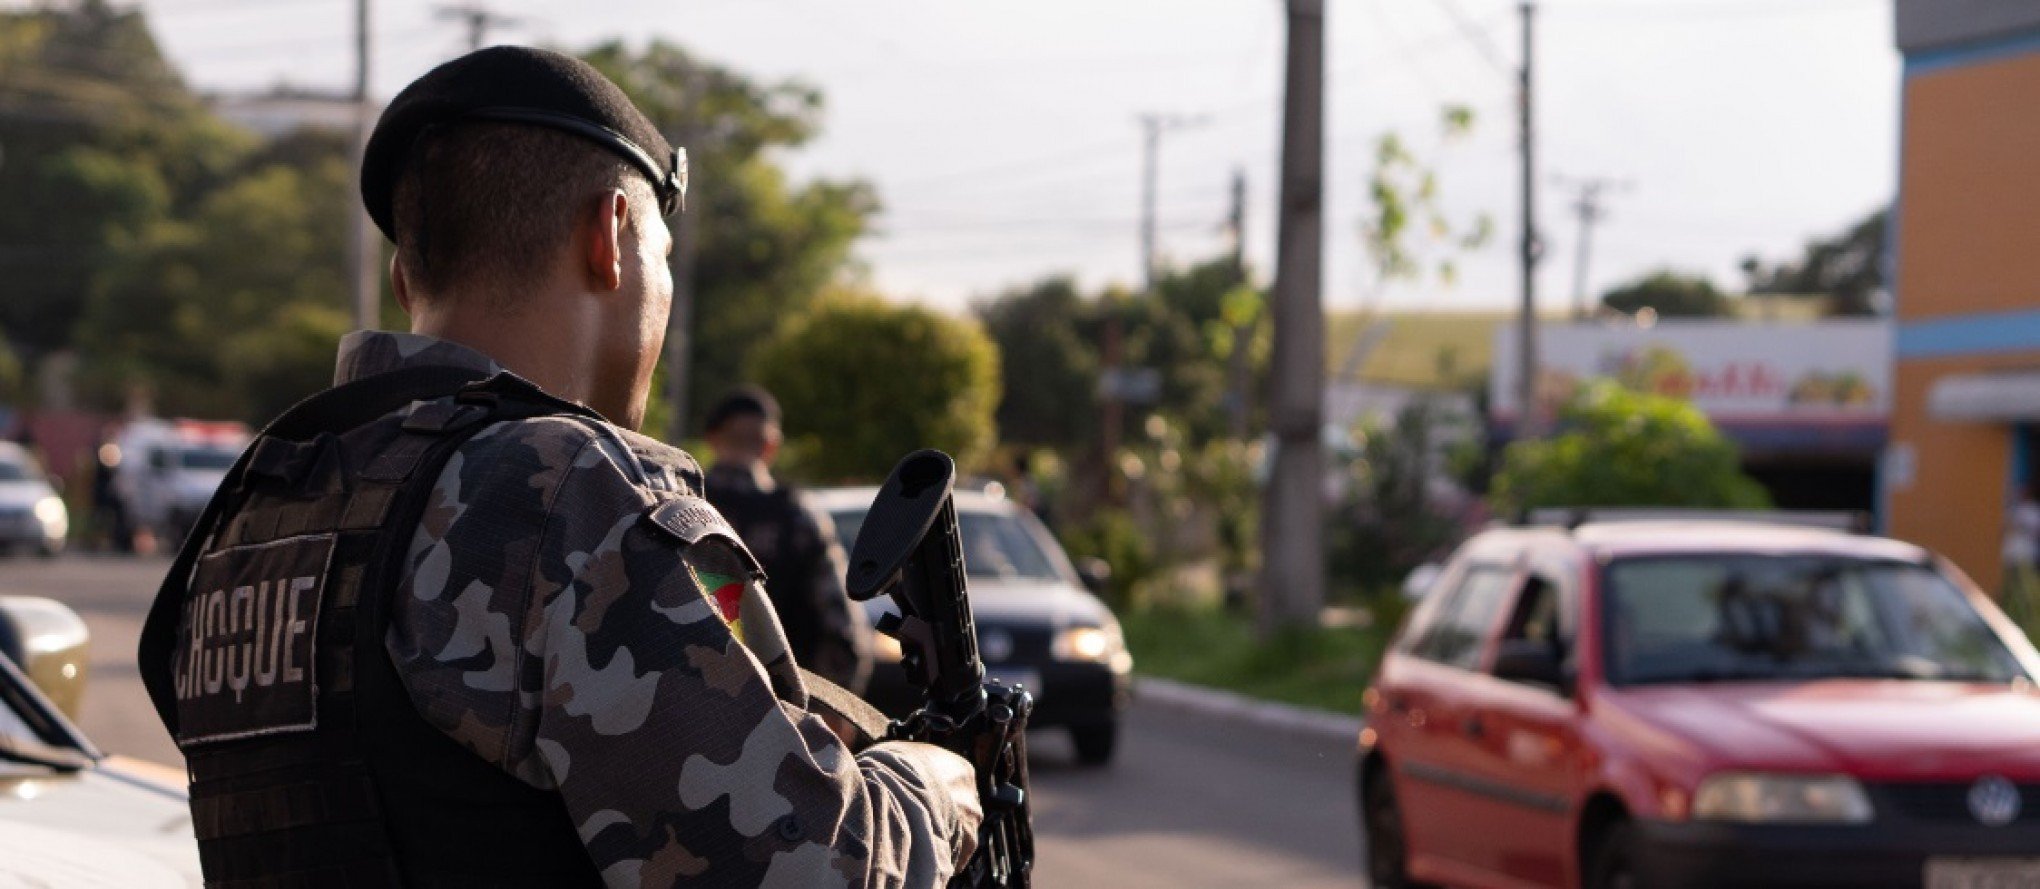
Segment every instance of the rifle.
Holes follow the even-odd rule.
[[[882,618],[875,628],[900,641],[907,678],[927,696],[919,710],[890,724],[885,739],[933,743],[960,754],[974,764],[984,813],[975,854],[949,885],[963,889],[1027,889],[1034,853],[1024,732],[1033,698],[1025,689],[985,681],[969,600],[959,529],[952,497],[956,468],[949,455],[933,449],[912,453],[897,465],[871,505],[853,548],[846,586],[850,597],[862,601],[889,594],[899,610]]]

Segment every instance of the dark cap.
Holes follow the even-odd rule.
[[[361,192],[367,211],[384,234],[394,240],[392,209],[395,189],[415,145],[431,128],[459,122],[480,121],[526,124],[572,133],[610,150],[650,178],[665,213],[678,209],[686,188],[687,169],[684,151],[673,148],[621,89],[584,60],[531,47],[497,46],[474,52],[433,69],[398,93],[384,110],[367,145],[361,170]]]
[[[741,417],[755,417],[771,422],[779,422],[781,417],[779,404],[769,392],[757,386],[740,386],[729,393],[710,411],[705,420],[704,431],[712,434],[725,423]]]

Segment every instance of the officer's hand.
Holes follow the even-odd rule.
[[[983,817],[975,770],[969,761],[950,751],[934,745],[916,742],[890,741],[875,745],[865,754],[903,759],[912,762],[917,773],[929,783],[931,804],[948,810],[946,814],[950,829],[954,867],[961,870],[977,847],[978,833]]]

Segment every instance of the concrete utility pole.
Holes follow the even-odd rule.
[[[514,26],[520,22],[517,18],[496,13],[486,8],[481,2],[441,5],[436,9],[435,16],[443,20],[452,20],[464,23],[468,30],[469,51],[478,50],[487,44],[487,33],[491,28]]]
[[[355,325],[357,329],[377,329],[380,320],[381,235],[363,206],[353,200],[349,244]],[[376,113],[370,97],[371,43],[370,0],[355,0],[356,52],[357,65],[354,95],[357,117],[353,149],[354,167],[358,170],[376,119]]]
[[[1594,226],[1605,218],[1605,210],[1601,202],[1605,192],[1628,190],[1628,183],[1620,180],[1592,177],[1574,180],[1558,176],[1555,180],[1561,187],[1570,186],[1576,197],[1572,205],[1579,221],[1579,233],[1575,263],[1573,314],[1575,320],[1584,320],[1592,313],[1588,294],[1591,234]]]
[[[1533,94],[1533,31],[1535,4],[1530,0],[1524,0],[1519,7],[1522,19],[1522,59],[1519,74],[1520,148],[1522,200],[1522,227],[1520,247],[1521,303],[1518,327],[1518,412],[1515,437],[1520,441],[1541,435],[1542,418],[1538,414],[1536,400],[1538,367],[1536,324],[1535,267],[1541,255],[1542,247],[1536,223]]]
[[[1323,317],[1320,292],[1323,239],[1324,48],[1325,0],[1287,0],[1288,37],[1278,227],[1278,254],[1274,292],[1274,338],[1270,419],[1276,447],[1263,513],[1259,624],[1264,633],[1284,625],[1315,624],[1324,603],[1322,410],[1324,383]]]
[[[1143,289],[1152,292],[1158,276],[1157,255],[1158,173],[1160,140],[1164,132],[1190,128],[1203,123],[1202,117],[1150,113],[1139,115],[1138,120],[1143,129],[1143,185],[1141,235],[1143,278]]]

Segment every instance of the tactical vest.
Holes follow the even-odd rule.
[[[558,794],[528,786],[458,744],[418,715],[385,650],[389,602],[401,579],[407,548],[441,470],[461,444],[493,422],[563,414],[595,415],[505,373],[484,381],[476,371],[413,367],[348,383],[303,402],[264,430],[225,479],[160,590],[143,635],[139,662],[152,699],[188,762],[193,820],[207,886],[237,889],[391,886],[506,887],[600,886],[598,875]]]

